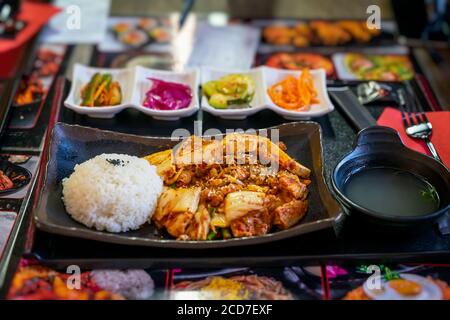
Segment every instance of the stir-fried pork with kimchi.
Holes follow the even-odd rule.
[[[180,240],[202,240],[225,239],[235,237],[261,236],[275,229],[287,229],[298,223],[306,214],[309,205],[307,200],[310,170],[288,156],[282,143],[276,144],[261,136],[244,134],[228,134],[221,140],[207,140],[196,137],[189,138],[176,148],[149,155],[145,159],[157,167],[157,172],[164,179],[165,189],[160,197],[152,220],[159,229],[165,229],[172,236]]]

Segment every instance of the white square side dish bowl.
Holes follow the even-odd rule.
[[[68,96],[64,102],[65,106],[77,113],[87,115],[94,118],[113,118],[118,113],[127,108],[131,107],[131,103],[132,89],[131,85],[133,82],[133,69],[121,69],[99,68],[86,66],[79,64],[75,64],[73,73],[71,89]],[[113,106],[91,107],[81,106],[81,88],[88,83],[93,75],[98,72],[101,73],[108,73],[112,75],[114,81],[118,81],[120,85],[122,94],[122,100],[121,104]]]
[[[231,74],[243,74],[248,75],[255,81],[255,94],[251,103],[250,102],[251,107],[245,108],[241,108],[234,106],[230,106],[226,109],[219,109],[212,107],[209,103],[207,98],[202,94],[201,105],[202,109],[209,113],[224,119],[235,120],[241,120],[262,110],[265,109],[265,100],[263,90],[263,85],[264,81],[261,67],[247,70],[227,70],[208,67],[203,67],[201,70],[201,82],[202,84],[212,80],[217,80],[222,77]]]
[[[135,75],[133,85],[132,106],[136,109],[156,119],[161,120],[173,121],[181,118],[190,116],[199,110],[199,98],[198,94],[199,82],[199,74],[198,70],[194,68],[179,72],[158,70],[141,67],[135,67]],[[154,78],[169,82],[181,83],[189,86],[192,92],[192,99],[190,105],[186,108],[175,110],[156,110],[148,108],[143,105],[147,92],[151,86],[151,81],[147,78]]]
[[[312,118],[322,116],[333,111],[334,107],[328,95],[326,84],[326,73],[324,69],[309,70],[313,78],[314,86],[316,88],[319,102],[318,104],[314,104],[310,106],[309,110],[301,111],[288,110],[278,106],[273,102],[267,91],[270,87],[291,75],[298,78],[301,74],[301,71],[295,71],[278,69],[267,67],[262,67],[264,83],[263,91],[267,107],[285,118],[289,120],[303,120]]]

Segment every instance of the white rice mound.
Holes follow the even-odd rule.
[[[156,167],[151,165],[144,159],[132,156],[120,154],[102,154],[76,166],[70,177],[63,180],[63,200],[67,211],[72,218],[88,227],[115,233],[124,232],[137,229],[148,221],[156,209],[157,201],[163,189],[163,182],[156,172]]]

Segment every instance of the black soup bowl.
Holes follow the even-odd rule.
[[[353,151],[344,157],[334,168],[331,179],[333,190],[337,198],[351,217],[389,231],[391,226],[396,230],[400,228],[405,229],[412,227],[427,226],[433,223],[450,209],[450,172],[445,166],[433,158],[407,148],[402,142],[397,132],[391,128],[379,126],[372,126],[361,131],[356,138]],[[422,215],[403,215],[387,214],[378,212],[354,202],[345,193],[345,188],[350,178],[364,169],[387,168],[411,173],[432,185],[439,197],[439,205],[434,212]],[[401,201],[410,201],[410,199],[405,199]]]

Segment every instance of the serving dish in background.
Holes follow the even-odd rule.
[[[92,240],[139,246],[147,246],[184,249],[206,249],[250,245],[265,243],[310,233],[315,231],[334,227],[342,217],[341,209],[329,192],[323,174],[321,132],[318,124],[307,122],[298,122],[271,128],[279,130],[279,138],[287,146],[289,154],[311,169],[311,180],[308,212],[305,218],[298,224],[289,229],[268,234],[258,237],[251,237],[206,241],[178,241],[158,232],[154,225],[147,224],[139,230],[124,233],[114,234],[92,230],[72,220],[66,212],[61,198],[62,192],[61,180],[70,175],[75,165],[102,153],[123,153],[142,157],[154,152],[174,145],[180,141],[167,138],[142,137],[76,126],[72,126],[58,123],[55,127],[51,139],[43,189],[35,216],[37,227],[47,232],[67,236],[84,238]]]
[[[411,60],[408,55],[394,54],[371,54],[349,52],[345,53],[339,53],[333,54],[332,59],[335,66],[337,75],[339,79],[344,80],[351,81],[355,80],[360,81],[378,81],[395,82],[411,80],[415,76],[415,71]]]
[[[21,166],[3,160],[0,163],[0,181],[1,185],[0,192],[0,196],[4,196],[15,192],[23,188],[31,182],[32,176],[29,170]],[[8,179],[10,181],[10,185],[6,186],[4,179]]]
[[[304,299],[313,300],[322,298],[322,288],[320,278],[311,275],[305,274],[300,267],[268,268],[244,268],[209,269],[179,269],[174,272],[169,292],[171,299],[196,299],[201,300],[215,298],[250,300],[271,299],[277,300]],[[223,284],[230,284],[235,283],[239,286],[248,282],[250,286],[241,292],[242,296],[238,293],[230,293],[229,286]],[[209,287],[210,281],[219,282],[220,285],[214,290],[215,285]]]
[[[134,16],[112,16],[108,18],[107,25],[107,31],[103,40],[98,46],[99,50],[103,52],[119,52],[128,51],[131,49],[145,51],[151,50],[164,52],[168,50],[172,44],[178,29],[178,14],[174,13],[169,15],[140,17]],[[129,37],[130,33],[135,36]]]
[[[305,52],[277,51],[278,52],[262,53],[257,57],[258,64],[273,68],[288,70],[300,71],[304,68],[308,68],[312,70],[320,69],[324,69],[328,78],[333,79],[335,76],[335,68],[329,55],[309,51]]]
[[[393,45],[395,42],[395,36],[397,29],[394,21],[385,20],[381,21],[381,28],[376,30],[368,30],[365,20],[351,19],[278,19],[274,20],[270,19],[253,19],[248,23],[262,29],[262,45],[264,50],[267,47],[274,47],[286,50],[302,48],[321,47],[344,47],[348,46],[357,47],[372,47],[382,45]]]

